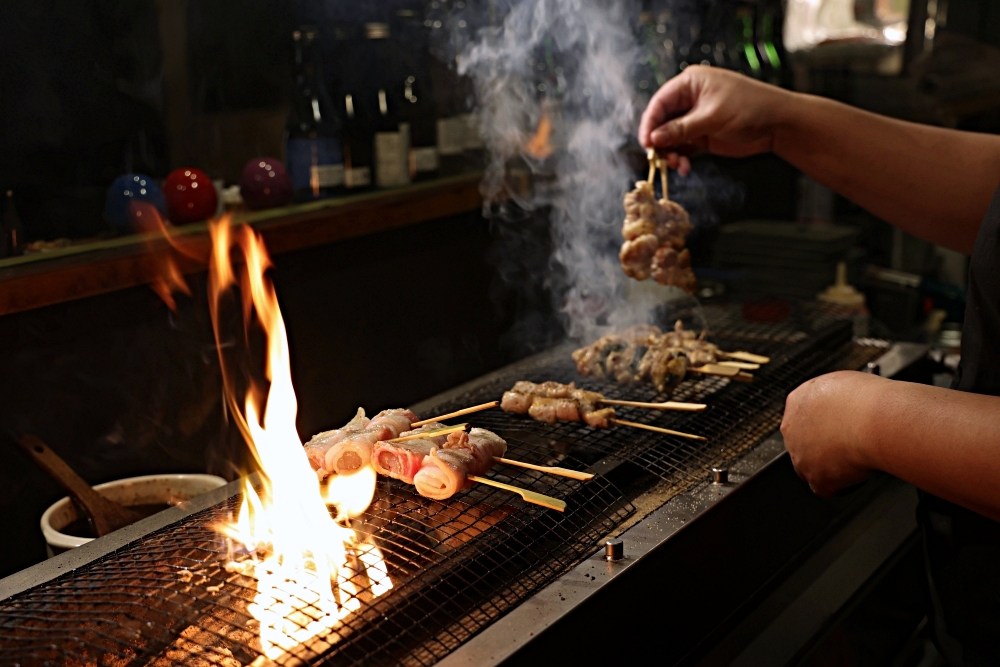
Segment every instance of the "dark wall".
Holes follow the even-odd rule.
[[[246,447],[223,419],[218,362],[204,294],[204,276],[192,277],[193,298],[180,298],[177,313],[171,313],[146,286],[0,318],[0,532],[7,537],[0,553],[0,577],[45,558],[38,521],[45,508],[64,494],[26,459],[9,440],[9,431],[37,433],[90,483],[155,472],[211,472],[232,478],[240,466]],[[514,320],[555,324],[544,298],[525,301],[524,294],[540,289],[547,249],[547,227],[527,219],[518,224],[519,246],[493,244],[513,233],[469,214],[275,257],[274,277],[289,335],[299,407],[299,431],[303,437],[345,421],[361,404],[370,414],[387,407],[408,405],[500,366],[528,350],[511,334]],[[522,249],[517,273],[498,272],[497,258]]]

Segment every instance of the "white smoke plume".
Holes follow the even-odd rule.
[[[459,72],[473,79],[488,159],[483,186],[487,214],[510,209],[490,204],[510,200],[526,211],[550,210],[553,249],[546,281],[569,337],[588,340],[609,329],[650,321],[654,308],[681,294],[679,289],[662,287],[650,281],[639,283],[623,275],[617,255],[622,241],[623,195],[634,186],[635,176],[622,149],[635,135],[642,104],[637,97],[637,72],[643,53],[637,29],[639,3],[631,1],[602,2],[593,0],[514,0],[498,27],[481,29],[458,56]],[[552,123],[551,156],[532,148],[531,140],[546,117]],[[510,178],[518,172],[530,172],[530,187],[522,188]]]

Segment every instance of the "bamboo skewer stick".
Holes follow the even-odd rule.
[[[657,161],[655,149],[651,148],[647,148],[647,159],[649,162],[649,168],[648,183],[652,186],[653,182],[654,182],[657,165]]]
[[[731,352],[719,351],[720,354],[729,358],[759,364],[766,364],[770,362],[770,358],[765,356],[753,354],[749,352],[741,351]]]
[[[756,370],[760,369],[761,365],[757,363],[753,363],[737,361],[720,361],[717,365],[736,368],[742,370]]]
[[[664,434],[676,436],[699,441],[707,441],[707,437],[677,431],[660,427],[612,418],[609,421],[616,424],[636,428],[642,429]]]
[[[660,169],[661,179],[662,199],[667,202],[668,199],[668,175],[667,166],[665,160],[657,159]]]
[[[604,399],[600,401],[603,404],[652,409],[682,411],[696,412],[705,410],[707,406],[706,404],[669,401],[657,403],[643,402],[623,400]]]
[[[725,377],[734,377],[740,373],[740,369],[729,366],[725,366],[718,364],[706,364],[695,368],[688,369],[689,372],[699,373],[706,375],[713,375]]]
[[[451,426],[435,430],[418,433],[387,440],[387,442],[394,443],[398,443],[411,440],[428,438],[463,431],[468,427],[467,423]]]
[[[411,428],[416,428],[428,424],[447,420],[451,418],[460,416],[492,408],[499,405],[500,401],[492,401],[467,408],[432,418],[426,419],[411,423]]]
[[[519,494],[526,502],[538,505],[561,512],[564,512],[567,506],[566,502],[532,491],[479,476],[467,475],[466,479],[476,482],[502,489]]]
[[[500,457],[493,457],[494,461],[558,476],[561,476],[582,481],[587,481],[596,476],[592,473],[582,472],[554,466],[542,466]]]

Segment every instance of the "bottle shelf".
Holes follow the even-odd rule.
[[[0,316],[150,283],[160,275],[155,255],[171,251],[180,270],[187,275],[206,270],[210,247],[207,221],[171,229],[170,242],[161,235],[132,235],[76,244],[63,248],[0,260]],[[413,184],[398,189],[374,191],[352,196],[332,198],[261,211],[236,213],[234,222],[251,225],[264,236],[269,252],[275,254],[326,244],[476,210],[483,204],[479,189],[482,173],[476,172]]]

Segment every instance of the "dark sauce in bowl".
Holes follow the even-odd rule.
[[[63,528],[58,529],[58,532],[77,537],[97,538],[97,537],[86,517],[79,517]],[[165,502],[133,505],[126,506],[130,509],[140,514],[143,519],[174,506],[173,504]]]

